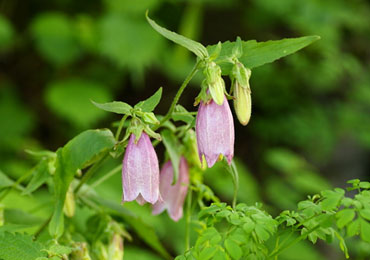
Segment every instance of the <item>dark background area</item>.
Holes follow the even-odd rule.
[[[299,52],[273,63],[254,69],[251,78],[252,100],[252,119],[245,128],[235,121],[236,140],[235,155],[242,170],[239,200],[250,203],[261,200],[274,212],[294,208],[297,202],[308,195],[333,186],[345,187],[347,180],[357,178],[369,181],[370,167],[370,4],[364,0],[305,0],[197,1],[113,0],[75,1],[69,0],[39,1],[1,0],[0,7],[0,170],[10,177],[16,179],[33,166],[35,162],[24,153],[24,149],[44,149],[55,150],[81,131],[90,128],[110,127],[119,117],[99,110],[91,104],[90,99],[100,102],[122,100],[132,105],[154,93],[160,86],[164,87],[162,101],[155,112],[162,115],[166,112],[179,86],[195,62],[195,58],[183,48],[175,45],[160,37],[145,21],[145,10],[149,9],[151,17],[161,25],[208,45],[220,41],[235,40],[238,35],[244,40],[254,39],[262,41],[319,34],[321,40]],[[205,179],[220,198],[230,202],[232,195],[232,185],[226,184],[228,176],[216,167],[205,174]],[[190,111],[196,111],[192,104],[199,91],[202,78],[199,72],[179,102]],[[369,250],[356,249],[357,255],[366,257]],[[322,249],[321,256],[336,254]]]

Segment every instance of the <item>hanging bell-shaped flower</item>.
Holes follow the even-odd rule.
[[[212,99],[210,102],[206,103],[201,100],[196,120],[196,132],[199,156],[201,161],[203,161],[203,154],[207,162],[208,167],[212,167],[222,154],[225,156],[229,164],[230,164],[234,154],[234,126],[232,114],[226,97],[225,96],[222,105],[218,105]]]
[[[166,162],[161,170],[160,177],[160,191],[163,201],[159,201],[153,205],[153,214],[156,215],[162,213],[166,208],[169,215],[174,221],[178,221],[183,215],[183,204],[188,190],[189,180],[189,172],[188,165],[185,158],[181,157],[179,168],[179,176],[177,182],[172,186],[173,176],[173,167],[171,161]]]
[[[136,144],[135,139],[135,135],[131,134],[124,157],[123,163],[122,174],[123,196],[123,202],[136,200],[141,205],[147,202],[153,204],[157,202],[160,196],[159,191],[159,168],[157,156],[149,137],[145,132],[143,132]]]

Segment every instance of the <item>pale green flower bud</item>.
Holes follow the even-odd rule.
[[[204,74],[206,78],[204,82],[208,87],[210,93],[212,97],[216,104],[221,105],[223,104],[224,100],[224,94],[225,84],[223,79],[221,75],[221,68],[213,62],[210,62],[206,67],[204,71]]]
[[[73,190],[72,185],[70,185],[68,190],[66,194],[66,199],[65,201],[63,210],[66,216],[71,218],[72,217],[74,216],[75,212],[75,202]]]
[[[252,103],[251,98],[251,92],[249,83],[249,79],[251,75],[251,70],[244,67],[244,65],[238,62],[234,65],[232,73],[233,78],[234,98],[234,106],[237,117],[239,121],[243,125],[247,125],[250,119],[251,115],[251,107]]]
[[[234,95],[235,99],[234,102],[234,106],[237,117],[239,121],[243,126],[247,125],[250,119],[251,115],[251,107],[252,103],[251,98],[251,92],[249,88],[244,88],[239,84],[236,82],[234,86]]]
[[[88,251],[87,244],[84,242],[76,242],[75,244],[75,248],[72,253],[70,259],[73,260],[91,260],[91,258]]]
[[[122,237],[118,234],[114,234],[108,248],[108,254],[109,260],[122,260],[123,258],[124,253],[123,248],[123,241]]]

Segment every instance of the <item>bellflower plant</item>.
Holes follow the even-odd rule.
[[[230,164],[234,154],[234,126],[232,114],[226,97],[225,96],[222,105],[217,105],[213,99],[208,102],[201,101],[196,119],[196,130],[198,149],[200,160],[203,161],[203,154],[209,167],[212,167],[221,155],[225,156],[229,164]]]
[[[153,205],[153,209],[152,213],[155,215],[159,214],[167,209],[169,215],[174,221],[178,221],[183,215],[183,204],[188,190],[189,180],[189,171],[187,162],[185,158],[181,156],[179,167],[179,178],[176,183],[172,186],[173,174],[173,167],[171,161],[166,162],[163,167],[160,174],[160,191],[163,201],[159,201]]]
[[[123,202],[127,201],[131,201],[136,199],[138,203],[142,205],[146,202],[153,204],[157,202],[159,197],[159,168],[157,156],[149,137],[145,132],[143,132],[136,144],[135,139],[135,135],[131,134],[124,157],[123,163],[122,174],[123,196]]]

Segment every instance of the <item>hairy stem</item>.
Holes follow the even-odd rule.
[[[199,60],[195,65],[192,70],[185,79],[184,81],[178,90],[168,111],[166,115],[160,121],[159,125],[155,126],[153,129],[154,131],[163,125],[166,121],[170,119],[175,108],[175,107],[179,100],[184,90],[190,81],[194,76],[198,70],[200,65],[201,60]]]
[[[115,138],[117,142],[119,139],[119,137],[121,133],[124,123],[128,117],[128,115],[124,115],[121,120],[116,133]]]

